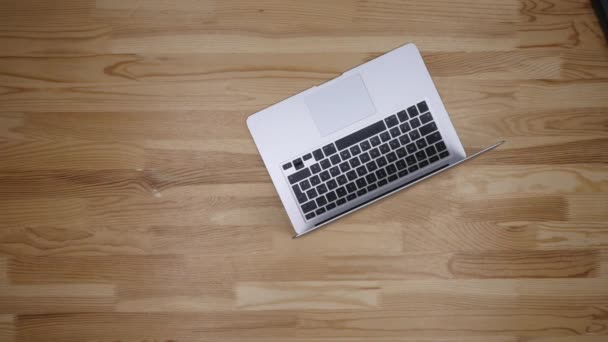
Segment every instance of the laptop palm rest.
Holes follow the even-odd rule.
[[[371,199],[338,215],[329,218],[315,225],[315,227],[295,236],[293,237],[296,238],[309,233],[332,221],[337,219],[349,213],[354,210],[361,208],[405,188],[412,186],[434,175],[438,174],[479,156],[494,149],[504,143],[506,141],[500,141],[490,146],[453,164],[446,164],[430,172],[399,186],[392,190]]]

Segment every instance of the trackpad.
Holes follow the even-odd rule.
[[[375,114],[376,110],[363,81],[360,75],[357,74],[341,80],[337,81],[326,86],[322,86],[320,90],[308,96],[305,100],[311,115],[321,135],[326,136],[368,116]]]

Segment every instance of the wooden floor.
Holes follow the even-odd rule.
[[[608,341],[608,49],[588,0],[261,0],[257,1],[73,0],[48,1],[6,0],[0,1],[0,341],[99,341],[360,342],[364,341],[589,342]],[[364,209],[304,238],[293,240],[291,227],[245,125],[247,115],[410,41],[418,45],[468,153],[500,140],[508,140],[499,150]]]

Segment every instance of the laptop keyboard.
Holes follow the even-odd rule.
[[[313,151],[304,154],[300,157],[283,165],[283,169],[293,172],[287,177],[295,197],[306,220],[310,220],[317,216],[334,209],[370,192],[380,188],[405,176],[449,156],[448,151],[426,102],[419,103]],[[314,158],[314,163],[305,162]]]

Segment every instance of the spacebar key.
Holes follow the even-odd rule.
[[[375,123],[362,129],[355,132],[336,141],[335,144],[339,150],[341,150],[360,142],[366,139],[386,130],[386,127],[383,121],[379,121]]]

